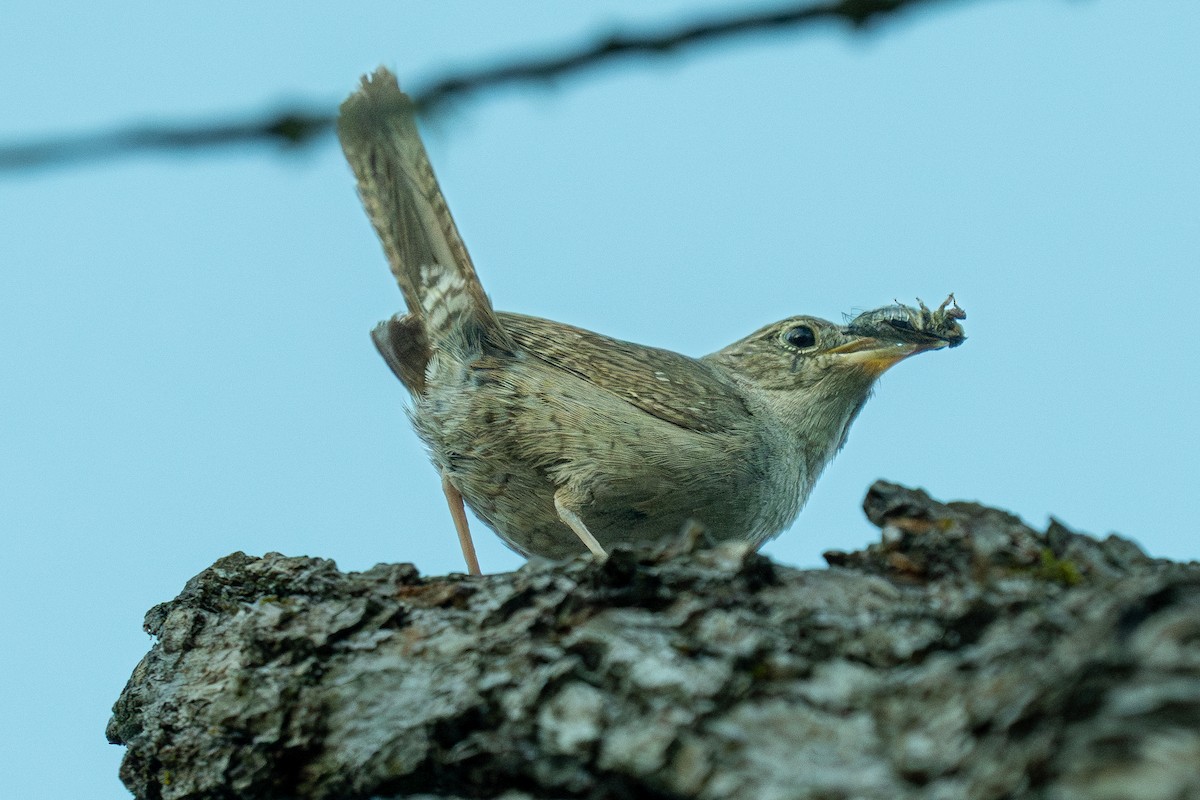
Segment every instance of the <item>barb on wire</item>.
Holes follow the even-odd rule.
[[[539,58],[519,57],[482,69],[453,74],[431,81],[410,94],[422,114],[432,113],[449,102],[500,86],[539,83],[581,72],[612,61],[635,56],[661,56],[695,46],[759,32],[795,28],[824,21],[840,21],[859,28],[909,6],[930,5],[941,0],[840,0],[815,4],[795,5],[703,20],[662,31],[617,33],[582,47]],[[177,152],[248,143],[267,143],[295,147],[309,145],[333,132],[335,113],[300,109],[280,112],[238,122],[149,125],[121,128],[108,132],[70,136],[0,145],[0,171],[21,170],[158,150]]]
[[[180,151],[256,142],[264,142],[302,147],[331,129],[335,118],[333,114],[290,111],[245,121],[188,125],[147,125],[120,129],[111,132],[54,138],[10,145],[0,145],[0,171],[25,169],[63,164],[76,161],[97,160],[112,156],[157,150]]]

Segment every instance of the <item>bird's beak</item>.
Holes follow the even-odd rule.
[[[873,337],[856,337],[845,343],[827,350],[827,354],[836,355],[842,363],[855,365],[874,376],[880,375],[898,362],[918,353],[946,347],[948,343],[944,341],[933,341],[920,343],[891,341]]]

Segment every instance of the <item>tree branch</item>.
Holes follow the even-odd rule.
[[[585,45],[542,57],[516,57],[482,69],[453,73],[428,82],[410,95],[423,114],[431,114],[453,101],[499,87],[550,82],[558,78],[578,74],[607,63],[639,56],[663,56],[701,45],[772,30],[796,29],[825,21],[844,22],[858,29],[910,7],[927,6],[947,0],[839,0],[816,4],[793,5],[743,14],[733,14],[696,21],[668,30],[617,33]],[[332,133],[336,113],[301,107],[236,121],[201,124],[154,124],[120,128],[107,132],[45,138],[0,146],[0,171],[26,170],[156,151],[193,151],[231,145],[265,143],[293,147],[310,145]]]
[[[863,508],[882,533],[865,551],[826,553],[834,569],[797,570],[773,563],[741,541],[706,548],[687,538],[653,552],[615,548],[603,564],[585,555],[560,563],[537,558],[515,573],[421,578],[411,564],[380,564],[363,573],[343,573],[328,559],[231,554],[189,581],[177,598],[149,611],[144,626],[156,639],[116,701],[107,737],[126,748],[120,776],[136,799],[326,800],[373,797],[453,800],[501,795],[508,800],[656,798],[844,797],[922,800],[929,798],[1200,798],[1200,565],[1153,560],[1127,539],[1086,537],[1053,520],[1043,533],[1000,510],[965,502],[941,503],[920,491],[878,481]]]

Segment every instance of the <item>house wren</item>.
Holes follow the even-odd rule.
[[[412,395],[411,419],[438,469],[470,571],[479,574],[463,508],[463,500],[517,552],[561,559],[587,549],[601,557],[610,546],[675,538],[688,520],[697,520],[715,539],[743,539],[759,546],[793,522],[822,470],[845,442],[847,432],[883,371],[912,354],[962,343],[961,312],[952,297],[935,310],[896,305],[868,312],[843,325],[800,315],[767,326],[715,353],[698,359],[612,338],[561,323],[492,309],[450,214],[414,124],[412,105],[389,72],[380,68],[342,105],[337,129],[366,210],[380,238],[409,311],[378,325],[371,336],[389,366]]]

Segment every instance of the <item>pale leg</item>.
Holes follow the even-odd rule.
[[[447,476],[443,474],[442,479],[442,487],[445,494],[458,536],[469,574],[475,576],[481,576],[481,572],[471,537],[465,512],[464,503],[462,495],[451,483]]]
[[[590,532],[578,514],[564,505],[562,498],[563,490],[559,489],[554,496],[555,508],[560,518],[579,538],[588,549],[601,560],[606,559],[607,555],[603,548]]]

